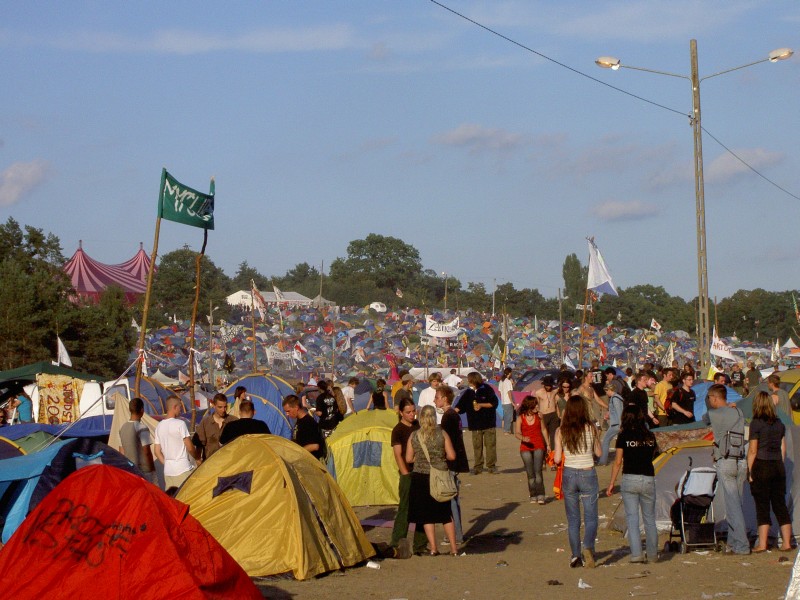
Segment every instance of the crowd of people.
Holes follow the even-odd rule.
[[[404,372],[392,388],[379,378],[366,409],[395,411],[399,419],[391,434],[391,445],[399,476],[399,501],[389,545],[389,557],[403,557],[410,523],[416,524],[410,551],[417,555],[439,555],[436,525],[441,524],[450,555],[458,555],[464,536],[461,520],[459,474],[497,474],[497,414],[502,408],[502,432],[517,437],[530,503],[547,503],[543,474],[547,464],[559,474],[566,515],[571,567],[596,565],[594,545],[598,527],[599,467],[612,464],[606,495],[613,496],[619,478],[632,564],[659,560],[654,459],[658,453],[654,428],[695,421],[694,369],[691,364],[654,370],[652,364],[621,378],[615,368],[601,369],[596,362],[586,372],[563,369],[556,375],[544,377],[540,390],[523,398],[517,409],[513,399],[513,370],[507,367],[500,376],[496,391],[478,372],[469,373],[465,382],[453,373],[446,379],[436,372],[429,377],[429,385],[414,402],[414,377]],[[757,508],[758,536],[752,552],[766,551],[771,512],[779,523],[783,550],[791,550],[792,530],[785,498],[785,428],[777,415],[792,410],[775,374],[767,378],[768,391],[756,394],[749,440],[745,440],[745,420],[741,410],[728,400],[726,383],[745,393],[760,384],[760,375],[751,364],[747,373],[735,367],[730,374],[718,373],[708,391],[708,410],[702,418],[714,435],[714,460],[728,524],[727,551],[739,555],[751,553],[742,508],[743,483],[748,479]],[[154,458],[163,464],[167,489],[178,487],[198,464],[240,435],[270,432],[266,424],[254,418],[254,407],[243,387],[234,392],[236,417],[230,414],[227,398],[219,393],[192,437],[180,416],[181,402],[176,398],[167,401],[167,418],[158,423],[151,445],[148,429],[140,423],[144,407],[138,398],[130,402],[131,421],[122,428],[120,450],[154,480]],[[359,380],[353,376],[344,387],[314,378],[314,399],[305,383],[283,399],[282,408],[292,424],[292,439],[318,459],[325,460],[327,436],[354,411],[354,399]],[[449,472],[457,493],[446,501],[435,498],[431,490],[431,473],[435,470]],[[472,468],[466,454],[461,415],[465,416],[472,443]],[[458,385],[464,385],[457,406],[453,406]],[[645,532],[645,544],[641,538],[640,518]]]

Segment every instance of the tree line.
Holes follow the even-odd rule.
[[[3,370],[55,357],[57,334],[68,347],[75,368],[109,378],[123,371],[137,342],[131,319],[141,322],[143,297],[136,306],[128,306],[121,288],[108,288],[96,303],[78,300],[63,269],[65,260],[58,237],[31,226],[21,227],[12,217],[0,227],[0,341],[3,350],[0,365]],[[364,306],[377,300],[392,308],[416,307],[426,310],[442,310],[447,296],[447,308],[490,313],[493,293],[495,312],[528,319],[551,320],[559,319],[559,298],[547,298],[536,288],[516,289],[512,283],[501,284],[489,291],[483,283],[469,282],[465,285],[453,276],[440,276],[436,271],[424,268],[418,250],[400,239],[371,233],[364,239],[350,241],[346,256],[334,259],[327,274],[304,261],[281,275],[266,276],[243,260],[230,277],[206,255],[201,263],[201,288],[198,323],[206,327],[209,311],[215,320],[231,318],[232,310],[224,299],[237,290],[250,290],[252,280],[261,291],[271,291],[273,286],[313,298],[319,294],[339,304]],[[618,289],[619,297],[606,296],[595,302],[587,320],[596,326],[611,323],[616,327],[647,328],[654,317],[665,330],[684,330],[694,336],[696,298],[688,301],[667,293],[663,287],[647,284]],[[718,322],[720,335],[761,342],[796,334],[792,291],[774,292],[758,289],[740,290],[711,309],[711,319]],[[190,319],[194,295],[195,251],[185,246],[161,256],[152,292],[149,327],[156,327],[177,319]],[[563,320],[580,323],[581,313],[575,306],[584,302],[588,270],[573,253],[563,261]]]

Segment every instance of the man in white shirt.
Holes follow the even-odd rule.
[[[429,375],[428,379],[430,386],[424,390],[419,395],[418,410],[421,410],[425,406],[435,406],[435,401],[436,391],[442,383],[442,375],[438,372],[433,372]],[[437,411],[437,424],[441,424],[441,418],[443,414]]]
[[[456,374],[456,369],[451,369],[449,375],[445,378],[443,383],[451,387],[456,388],[460,386],[462,382],[462,378]]]
[[[351,377],[347,385],[342,389],[342,393],[345,399],[346,405],[346,410],[345,417],[356,412],[354,407],[355,391],[356,386],[360,383],[358,377]]]
[[[193,454],[194,450],[190,435],[185,421],[179,418],[182,406],[180,400],[174,396],[167,399],[167,418],[158,424],[155,431],[154,452],[158,460],[164,465],[165,487],[167,491],[173,487],[179,487],[190,476],[193,466],[189,457]]]

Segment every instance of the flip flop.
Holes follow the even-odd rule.
[[[793,552],[797,549],[793,547],[792,547],[784,549],[785,548],[778,548],[779,551],[783,553],[788,553]]]
[[[753,554],[763,553],[767,551],[767,549],[765,548],[763,549],[754,549],[750,552]]]

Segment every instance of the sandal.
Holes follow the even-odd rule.
[[[429,552],[428,556],[432,556],[431,557],[435,556],[439,556],[440,554],[440,552],[436,550]]]
[[[751,552],[752,554],[763,553],[767,551],[767,548],[753,548]]]

